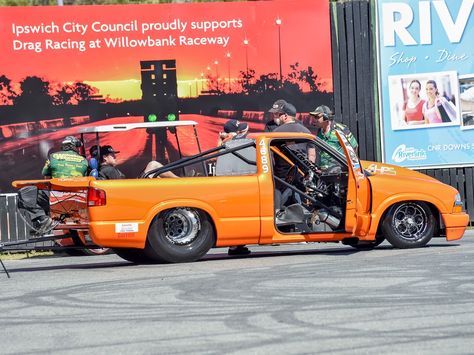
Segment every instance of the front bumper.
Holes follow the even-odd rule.
[[[469,222],[469,214],[462,212],[464,213],[458,213],[442,214],[442,218],[445,225],[446,235],[446,239],[449,241],[461,239],[464,233]]]

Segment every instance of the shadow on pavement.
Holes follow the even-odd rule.
[[[253,251],[247,255],[237,255],[229,256],[227,253],[227,248],[220,248],[222,252],[208,254],[196,262],[207,262],[230,259],[250,259],[276,257],[307,255],[315,254],[337,256],[346,256],[358,253],[366,253],[372,251],[396,249],[390,245],[382,245],[370,250],[358,250],[349,246],[346,248],[336,247],[338,248],[313,249],[278,250],[276,247],[275,250]],[[69,269],[74,270],[103,269],[121,267],[129,267],[145,265],[168,265],[166,264],[136,264],[123,260],[93,263],[73,264],[68,264],[49,266],[26,267],[16,268],[12,268],[10,264],[7,266],[9,274],[25,272],[44,271]],[[437,243],[426,246],[426,248],[442,248],[459,246],[460,244]],[[4,271],[0,267],[0,277]],[[83,257],[86,258],[92,258],[95,256]],[[253,248],[263,248],[261,246]],[[286,243],[281,245],[288,246]],[[76,261],[78,257],[74,257]],[[298,246],[303,248],[303,245]],[[270,246],[265,248],[272,248]]]

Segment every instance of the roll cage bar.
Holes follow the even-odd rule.
[[[227,148],[224,144],[214,148],[205,151],[190,157],[182,158],[176,161],[159,168],[151,170],[141,175],[141,177],[146,178],[150,177],[155,177],[163,173],[168,171],[182,168],[188,165],[202,162],[227,154],[232,154],[236,156],[244,161],[248,164],[252,165],[256,165],[256,161],[252,161],[246,158],[236,151],[249,147],[256,147],[255,141],[254,141],[231,148]],[[207,170],[205,167],[205,172],[207,175]]]
[[[138,123],[120,124],[107,125],[87,127],[82,128],[78,131],[82,144],[83,155],[86,156],[85,147],[85,142],[84,138],[85,134],[95,134],[96,141],[94,145],[98,148],[100,147],[100,133],[124,132],[136,129],[166,129],[175,136],[178,152],[181,159],[182,157],[181,148],[176,127],[192,126],[197,145],[198,151],[201,152],[201,147],[196,127],[197,121],[187,120],[181,121],[171,121],[149,122]],[[100,149],[98,149],[98,157],[100,161]]]

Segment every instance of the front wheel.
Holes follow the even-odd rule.
[[[394,247],[401,248],[413,248],[425,246],[430,241],[434,234],[436,227],[436,222],[432,212],[428,205],[423,202],[412,201],[398,203],[390,207],[382,223],[382,230],[385,237]]]
[[[214,244],[215,237],[213,228],[209,218],[205,213],[199,210],[191,208],[174,208],[163,212],[155,218],[150,227],[148,235],[146,250],[147,255],[159,262],[175,263],[196,261],[206,254]]]
[[[354,243],[349,242],[347,244],[354,248],[358,250],[371,250],[373,249],[382,243],[385,239],[383,236],[377,236],[375,240],[373,241],[368,242],[364,241],[357,241]]]

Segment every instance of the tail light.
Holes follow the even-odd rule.
[[[88,192],[87,200],[87,204],[89,207],[96,206],[102,206],[106,205],[106,194],[104,190],[99,189],[91,187],[89,187]]]

